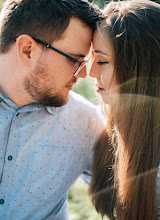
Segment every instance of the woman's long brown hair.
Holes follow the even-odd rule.
[[[105,129],[108,134],[108,141],[95,151],[95,162],[90,190],[90,194],[93,195],[92,200],[98,212],[104,215],[112,216],[111,213],[115,206],[117,220],[152,220],[158,219],[157,212],[158,205],[157,200],[157,193],[156,189],[157,183],[158,159],[160,140],[160,46],[160,5],[147,0],[133,0],[129,1],[110,2],[104,10],[104,20],[99,27],[101,31],[102,36],[109,35],[112,42],[115,58],[115,72],[119,87],[119,91],[118,100],[115,105],[111,105],[111,113],[109,125],[110,129]],[[99,190],[108,188],[108,176],[113,176],[112,181],[112,185],[110,193],[104,194]],[[109,163],[112,170],[105,170],[104,161],[109,161],[105,158],[112,158]],[[114,140],[114,150],[109,157],[108,149],[111,148],[109,140]],[[114,132],[115,138],[111,137]]]

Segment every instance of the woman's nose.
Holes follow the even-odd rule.
[[[89,76],[97,78],[99,78],[99,75],[97,70],[96,72],[96,67],[95,69],[93,64],[92,64],[89,74]]]

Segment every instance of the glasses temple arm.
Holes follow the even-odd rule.
[[[72,61],[76,63],[81,64],[81,62],[74,58],[66,54],[59,50],[44,42],[38,39],[32,38],[38,43],[44,45],[44,46],[53,50],[66,57]]]

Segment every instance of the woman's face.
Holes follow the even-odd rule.
[[[96,91],[101,95],[104,102],[110,105],[114,95],[117,94],[117,85],[114,72],[114,55],[111,43],[109,37],[102,37],[98,31],[95,31],[93,38],[92,46],[93,54],[93,61],[92,66],[90,72],[90,76],[96,78],[95,82],[96,86]]]

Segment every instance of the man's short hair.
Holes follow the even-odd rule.
[[[69,25],[70,19],[71,17],[75,17],[79,19],[94,31],[96,23],[100,18],[101,13],[97,6],[94,5],[85,0],[6,0],[0,16],[0,53],[5,53],[9,50],[11,45],[15,42],[15,38],[16,38],[22,34],[27,34],[35,38],[38,38],[51,44],[55,40],[60,39],[63,33]]]

